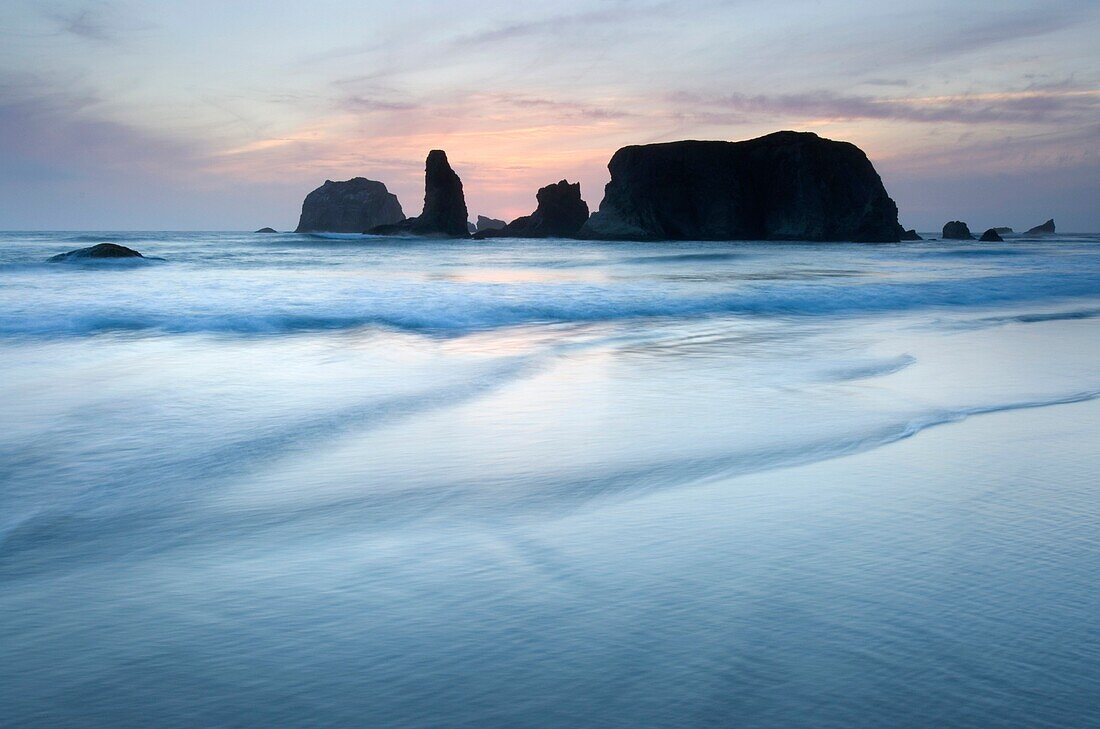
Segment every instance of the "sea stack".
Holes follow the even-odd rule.
[[[941,237],[945,240],[973,240],[974,238],[966,223],[961,221],[950,221],[944,225]]]
[[[980,238],[980,242],[1003,242],[1003,239],[996,229],[992,228],[985,231]]]
[[[901,234],[897,208],[865,153],[852,144],[824,139],[815,134],[786,131],[743,142],[687,141],[624,147],[615,153],[608,166],[611,176],[599,209],[582,228],[581,237],[592,239],[629,240],[774,240],[897,242]]]
[[[1026,232],[1026,235],[1050,235],[1055,234],[1056,231],[1054,219],[1050,219],[1038,226],[1033,227]]]
[[[449,165],[445,151],[432,149],[427,156],[425,168],[425,195],[423,212],[419,217],[407,219],[399,223],[380,226],[364,230],[373,234],[394,235],[410,235],[465,238],[469,237],[468,216],[461,180]]]
[[[575,237],[589,218],[589,208],[580,196],[580,183],[570,183],[566,180],[562,180],[557,183],[546,186],[537,191],[537,209],[530,215],[520,217],[500,229],[479,232],[477,237],[517,237],[524,238]]]
[[[344,181],[326,180],[324,184],[307,195],[303,203],[299,224],[295,232],[301,233],[316,232],[361,233],[365,230],[380,225],[396,223],[406,219],[396,196],[388,191],[384,183],[359,177]]]

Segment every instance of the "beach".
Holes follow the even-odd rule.
[[[12,725],[186,726],[251,724],[428,726],[1077,726],[1099,722],[1100,626],[1095,568],[1100,562],[1100,241],[1087,235],[987,244],[936,241],[905,245],[515,241],[414,242],[356,236],[137,233],[114,237],[164,261],[51,268],[43,259],[98,234],[4,234],[0,322],[0,701]]]

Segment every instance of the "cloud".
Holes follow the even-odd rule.
[[[22,94],[19,84],[0,83],[0,161],[20,160],[24,167],[36,163],[44,168],[65,168],[68,175],[80,171],[101,171],[112,168],[154,171],[164,169],[166,164],[195,158],[194,144],[156,137],[125,124],[97,118],[88,112],[100,104],[99,98],[87,93],[68,94],[55,91],[43,94]]]
[[[1100,124],[1091,124],[1079,129],[1032,134],[980,136],[919,148],[875,163],[892,196],[899,202],[904,224],[935,232],[945,220],[961,217],[978,229],[1007,224],[1021,230],[1055,216],[1062,231],[1100,230],[1100,218],[1094,201],[1100,197]]]
[[[872,78],[861,81],[862,84],[877,86],[898,87],[906,87],[910,85],[910,82],[904,79],[888,79]]]
[[[386,44],[372,42],[370,43],[361,43],[333,48],[309,54],[299,59],[297,63],[304,66],[327,63],[336,60],[342,60],[353,57],[377,52],[386,49]]]
[[[562,14],[547,17],[504,24],[459,37],[453,43],[458,46],[491,44],[538,36],[569,37],[588,30],[637,21],[645,16],[659,13],[676,6],[674,2],[662,2],[646,4],[635,1],[627,2],[619,0],[604,8],[576,13]]]
[[[1100,4],[1070,0],[974,0],[964,3],[919,1],[908,3],[861,3],[847,12],[834,10],[825,3],[813,18],[814,23],[784,24],[745,40],[753,46],[745,63],[753,63],[758,56],[772,59],[775,69],[784,74],[790,84],[800,77],[821,78],[831,89],[848,79],[906,79],[917,86],[932,81],[960,82],[970,78],[984,87],[992,80],[1009,74],[1017,78],[1025,72],[1043,71],[1063,65],[1088,36],[1086,29],[1100,21]],[[1069,48],[1060,44],[1068,39]]]
[[[484,95],[485,102],[489,104],[501,103],[524,109],[538,109],[553,113],[560,118],[597,120],[608,119],[619,119],[635,116],[633,112],[620,108],[616,109],[583,103],[517,94],[502,93]]]
[[[609,21],[619,21],[627,17],[628,11],[621,7],[575,14],[553,16],[545,18],[518,22],[501,25],[459,37],[453,43],[458,46],[482,45],[546,34],[559,35],[571,31],[576,28]]]
[[[336,107],[342,110],[360,113],[379,112],[410,111],[421,108],[419,104],[410,102],[394,101],[357,95],[350,95],[337,100]]]
[[[888,97],[845,95],[827,91],[781,94],[733,94],[710,96],[681,92],[670,95],[670,100],[680,115],[727,122],[767,118],[830,120],[876,119],[928,123],[960,123],[964,124],[1073,122],[1093,118],[1100,110],[1100,89],[1032,89],[1023,91],[930,96]]]
[[[0,229],[126,229],[249,228],[254,217],[276,220],[275,212],[293,210],[298,192],[279,180],[241,184],[234,179],[210,173],[211,150],[199,140],[185,140],[159,135],[135,126],[96,116],[103,103],[93,94],[78,91],[42,90],[42,85],[0,78]]]
[[[139,23],[118,4],[104,1],[76,7],[48,6],[41,13],[56,26],[59,32],[84,40],[104,44],[116,44],[122,41],[127,34],[148,27]]]
[[[904,167],[910,174],[939,178],[964,176],[976,170],[992,174],[1028,174],[1037,170],[1100,169],[1100,124],[1091,122],[1079,127],[1027,133],[1006,133],[986,135],[970,135],[934,146],[930,145],[892,156],[886,165]],[[961,158],[967,161],[966,167],[961,169],[954,162]]]
[[[1015,13],[1003,12],[989,14],[983,21],[963,24],[932,41],[922,44],[921,54],[970,53],[995,46],[1050,34],[1076,25],[1093,10],[1085,8],[1086,3],[1048,2],[1041,7]]]

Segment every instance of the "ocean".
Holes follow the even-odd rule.
[[[0,726],[728,727],[1100,727],[1100,236],[1011,237],[1003,243],[940,241],[877,245],[734,242],[599,243],[558,240],[441,241],[285,234],[0,232]],[[44,264],[51,254],[112,241],[164,260]]]

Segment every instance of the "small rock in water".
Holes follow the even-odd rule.
[[[111,243],[102,243],[94,246],[75,250],[56,255],[48,259],[48,262],[64,262],[95,259],[112,259],[145,258],[140,252],[127,247]]]
[[[924,239],[913,229],[909,229],[903,231],[900,236],[900,241],[919,241]]]
[[[996,229],[992,229],[985,230],[980,239],[981,242],[1003,242],[1003,238],[999,234]]]
[[[1056,231],[1054,219],[1050,219],[1038,226],[1033,227],[1027,231],[1026,235],[1047,235],[1054,234]]]
[[[490,218],[483,215],[478,215],[476,226],[477,232],[500,229],[504,228],[506,226],[506,222],[502,220]]]
[[[973,240],[974,238],[966,223],[961,221],[950,221],[943,226],[942,237],[945,240]]]
[[[255,231],[255,233],[278,233],[275,229],[268,227],[264,227],[260,229]]]

